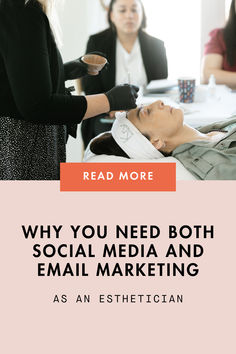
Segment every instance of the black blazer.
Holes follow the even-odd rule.
[[[87,76],[82,79],[82,85],[84,92],[88,95],[106,92],[115,86],[116,60],[116,32],[111,29],[107,29],[97,34],[91,36],[88,41],[86,52],[99,51],[105,54],[110,64],[107,70],[103,70],[98,76]],[[163,41],[149,35],[140,29],[139,34],[139,38],[142,56],[148,82],[152,80],[163,79],[167,78],[168,73],[166,53]],[[89,120],[82,121],[82,135],[85,147],[86,147],[91,139],[101,132],[109,129],[109,125],[104,124],[104,125],[99,124],[98,119],[97,118]]]
[[[82,79],[82,86],[86,94],[92,94],[105,92],[115,86],[116,60],[116,34],[112,29],[108,29],[92,36],[88,40],[86,52],[99,51],[103,52],[106,56],[110,64],[107,70],[103,70],[98,76],[87,76]],[[149,35],[143,31],[139,31],[139,36],[141,51],[148,82],[157,79],[163,79],[167,78],[168,74],[166,53],[163,41]]]

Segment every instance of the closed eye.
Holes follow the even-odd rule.
[[[137,111],[137,117],[140,121],[140,115],[139,115],[142,108],[142,106],[140,106]]]

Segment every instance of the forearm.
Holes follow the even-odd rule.
[[[224,84],[228,86],[233,89],[235,89],[236,87],[236,73],[234,72],[227,71],[220,69],[210,68],[206,68],[203,72],[202,78],[202,82],[203,84],[207,84],[211,75],[213,74],[215,77],[217,85],[218,84]]]
[[[87,104],[87,109],[83,119],[85,119],[96,116],[97,115],[108,112],[110,111],[110,107],[108,99],[106,95],[104,94],[97,94],[99,95],[94,95],[86,96]]]
[[[82,83],[81,79],[78,79],[74,81],[75,90],[77,95],[81,95],[81,94],[83,91],[82,87]]]
[[[38,104],[30,105],[25,104],[25,105],[20,107],[19,111],[24,119],[36,123],[40,123],[57,124],[61,125],[66,124],[73,124],[80,123],[84,116],[87,109],[87,99],[83,96],[71,96],[65,95],[55,94],[44,98],[44,100],[39,100]]]

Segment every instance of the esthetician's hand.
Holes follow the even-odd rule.
[[[88,65],[82,61],[82,55],[81,57],[75,60],[68,62],[64,64],[65,80],[75,80],[88,74]],[[106,58],[104,53],[96,51],[92,52],[87,53],[87,55],[91,55],[92,54],[101,56],[105,58]],[[106,70],[109,64],[108,61],[107,62],[103,68],[95,74],[92,75],[96,75],[103,70]]]
[[[124,85],[120,85],[116,86],[109,91],[105,93],[108,99],[110,106],[110,111],[116,111],[132,109],[137,107],[136,102],[138,95],[139,88],[138,87],[133,85],[126,84]]]
[[[77,59],[66,63],[64,65],[65,81],[68,80],[75,80],[86,75],[87,75],[88,66],[81,60],[81,57]]]

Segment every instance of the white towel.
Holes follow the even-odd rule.
[[[127,155],[132,159],[157,159],[163,157],[163,154],[155,148],[152,144],[126,117],[126,112],[116,112],[116,118],[111,130],[111,134],[116,142]]]

